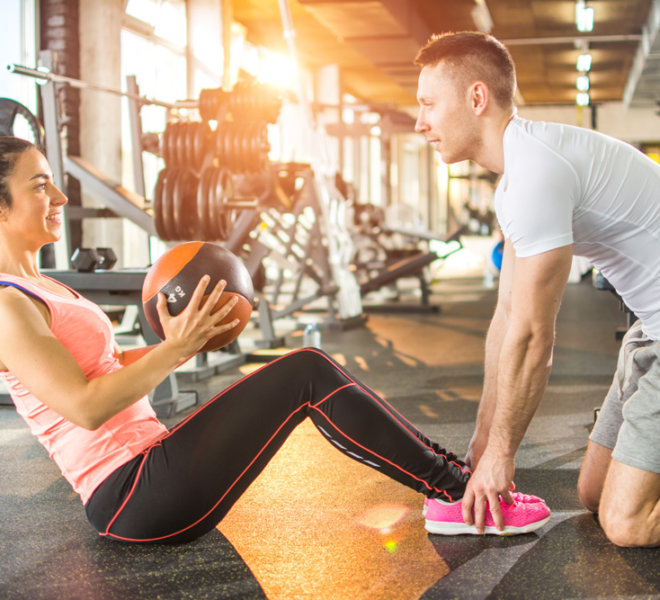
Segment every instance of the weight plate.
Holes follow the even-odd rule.
[[[197,211],[198,229],[203,240],[211,240],[212,236],[210,229],[209,198],[210,178],[214,169],[206,167],[202,173],[198,184],[197,195]]]
[[[235,156],[233,149],[233,140],[234,130],[233,123],[229,122],[225,124],[224,132],[225,130],[224,145],[224,160],[221,161],[220,165],[227,168],[232,169],[234,164]]]
[[[178,228],[177,230],[179,239],[190,241],[196,239],[197,223],[196,199],[198,184],[198,179],[192,168],[187,168],[182,171],[175,188],[175,211]]]
[[[193,141],[193,167],[198,168],[200,167],[204,159],[206,152],[207,127],[204,123],[198,122],[194,124]]]
[[[162,239],[167,241],[176,239],[176,227],[173,210],[174,206],[174,189],[179,173],[179,169],[172,168],[168,170],[168,175],[164,182],[163,193],[163,225],[164,235]]]
[[[0,135],[15,136],[23,138],[32,142],[37,146],[42,147],[44,143],[44,131],[42,126],[38,119],[22,104],[14,100],[7,98],[0,98]]]
[[[162,169],[159,174],[157,180],[154,192],[153,205],[154,215],[154,221],[158,237],[165,241],[164,216],[164,186],[167,175],[167,169]]]
[[[211,171],[210,177],[208,203],[209,215],[208,227],[211,240],[217,240],[222,239],[222,232],[218,224],[219,214],[219,209],[217,201],[221,193],[219,189],[220,183],[219,181],[220,169],[214,167]]]
[[[228,170],[224,169],[220,173],[219,178],[221,186],[221,194],[219,198],[220,209],[219,216],[220,229],[222,234],[222,239],[226,240],[230,238],[232,233],[235,220],[235,211],[229,208],[228,204],[234,195],[233,179],[231,174]]]

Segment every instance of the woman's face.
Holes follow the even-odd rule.
[[[17,160],[14,169],[7,182],[12,201],[11,207],[0,209],[0,226],[8,235],[18,235],[18,238],[26,243],[40,247],[45,244],[59,240],[62,234],[63,216],[63,206],[67,201],[66,196],[55,186],[51,169],[45,156],[35,148],[22,153]]]

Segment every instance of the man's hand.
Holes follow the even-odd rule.
[[[464,460],[469,467],[474,472],[477,467],[482,456],[486,448],[488,433],[480,435],[476,429],[471,440],[466,454]]]
[[[486,512],[489,507],[496,527],[501,532],[504,528],[504,523],[500,508],[500,496],[508,504],[514,503],[510,491],[515,470],[514,457],[507,457],[495,456],[486,451],[482,456],[468,483],[462,502],[462,515],[465,522],[470,525],[474,524],[479,533],[483,533]]]

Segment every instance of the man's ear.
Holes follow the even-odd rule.
[[[468,90],[469,94],[470,105],[476,116],[480,115],[487,109],[490,99],[490,94],[488,86],[483,81],[475,81]]]
[[[9,207],[3,203],[0,202],[0,220],[5,221],[9,212]]]

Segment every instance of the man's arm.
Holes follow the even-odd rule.
[[[502,264],[499,281],[497,305],[487,334],[485,346],[484,381],[474,433],[471,439],[465,460],[472,470],[475,469],[485,449],[487,442],[497,397],[497,375],[501,346],[507,326],[510,311],[511,289],[515,259],[515,254],[511,242],[505,239]]]
[[[565,246],[533,257],[515,259],[511,282],[510,313],[501,342],[497,367],[496,396],[486,446],[466,490],[463,502],[463,516],[466,522],[475,524],[478,531],[482,531],[488,502],[496,525],[500,530],[504,526],[498,501],[500,494],[507,503],[511,501],[510,490],[515,469],[515,454],[544,392],[551,368],[556,318],[571,266],[572,246]]]

